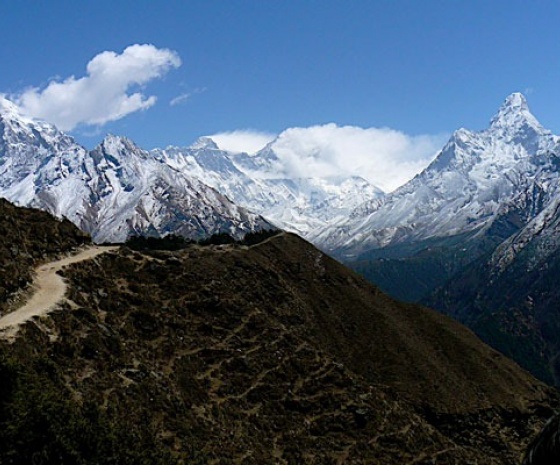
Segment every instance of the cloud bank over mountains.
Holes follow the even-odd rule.
[[[248,153],[254,153],[269,143],[288,171],[286,174],[293,177],[318,177],[348,175],[362,176],[388,193],[406,182],[428,165],[448,138],[448,134],[411,136],[399,131],[388,128],[364,128],[353,126],[341,126],[331,123],[304,128],[296,127],[285,130],[275,138],[272,134],[249,130],[220,133],[210,136],[221,149],[235,152],[244,151]]]
[[[133,88],[143,86],[155,79],[161,78],[174,68],[178,68],[182,63],[178,53],[168,49],[159,49],[149,44],[136,44],[128,47],[120,54],[112,51],[105,51],[97,55],[87,64],[86,75],[77,79],[74,75],[59,81],[52,81],[44,88],[30,88],[15,96],[10,96],[25,114],[54,123],[60,130],[69,131],[81,124],[88,125],[102,125],[110,121],[115,121],[135,112],[148,109],[158,100],[155,96],[148,96]]]
[[[252,154],[262,149],[276,138],[276,134],[248,129],[241,129],[213,134],[209,136],[222,150],[234,152],[244,152]]]

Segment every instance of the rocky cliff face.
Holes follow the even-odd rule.
[[[425,303],[460,320],[475,330],[480,337],[548,383],[560,385],[560,366],[559,362],[560,344],[558,338],[560,323],[557,310],[560,295],[557,284],[557,277],[560,270],[560,255],[558,250],[545,249],[545,253],[539,248],[546,239],[546,231],[542,236],[538,236],[515,253],[507,256],[507,266],[496,266],[496,257],[505,257],[499,247],[493,254],[476,261],[470,266],[458,272],[442,286],[425,299]]]

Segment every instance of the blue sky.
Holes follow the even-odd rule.
[[[51,83],[84,78],[87,64],[104,51],[119,55],[133,44],[152,44],[156,49],[173,52],[173,57],[140,83],[126,86],[126,93],[143,93],[145,108],[111,122],[87,124],[79,123],[70,130],[78,141],[91,148],[108,132],[128,136],[143,147],[190,144],[199,136],[243,129],[274,134],[291,127],[305,127],[330,123],[368,128],[391,128],[410,136],[449,134],[459,127],[482,130],[507,95],[515,91],[525,92],[534,115],[547,127],[560,134],[560,39],[559,35],[560,1],[483,0],[455,1],[424,0],[364,1],[257,0],[143,1],[15,1],[3,2],[0,29],[3,39],[0,49],[0,92],[16,98],[32,87],[38,95]]]

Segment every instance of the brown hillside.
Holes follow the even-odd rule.
[[[343,361],[348,367],[372,381],[390,385],[414,403],[441,413],[464,413],[493,406],[522,408],[537,398],[543,387],[511,361],[484,344],[468,329],[449,318],[427,308],[395,301],[340,264],[307,244],[296,236],[284,235],[251,252],[252,259],[264,268],[275,262],[278,270],[286,269],[294,271],[282,277],[288,280],[279,287],[289,289],[295,298],[303,303],[306,334]]]
[[[553,391],[480,342],[472,333],[453,321],[428,309],[396,302],[298,237],[283,233],[257,245],[192,246],[179,252],[135,252],[126,248],[71,267],[65,274],[70,286],[71,303],[40,326],[28,324],[13,345],[2,347],[0,368],[15,379],[0,410],[16,413],[39,405],[47,442],[38,441],[22,415],[4,414],[12,428],[0,434],[0,450],[9,446],[23,461],[58,455],[60,463],[82,463],[345,464],[518,464],[525,445],[551,412],[556,398]],[[40,393],[18,397],[20,379],[43,386]],[[64,412],[65,421],[53,421],[49,411]]]
[[[67,220],[57,220],[48,213],[33,209],[17,207],[0,197],[0,315],[4,309],[8,300],[15,292],[24,288],[30,283],[32,270],[36,264],[58,254],[67,252],[78,246],[91,241],[88,236],[83,233]]]

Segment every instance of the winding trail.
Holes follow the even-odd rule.
[[[59,260],[44,264],[36,268],[35,272],[36,274],[33,283],[34,292],[30,299],[22,306],[16,310],[0,318],[0,331],[2,331],[1,337],[12,337],[17,333],[19,326],[34,317],[46,314],[55,309],[57,304],[63,300],[66,290],[66,284],[63,279],[57,272],[69,265],[82,261],[94,258],[99,255],[120,248],[117,246],[91,246],[75,255]]]

